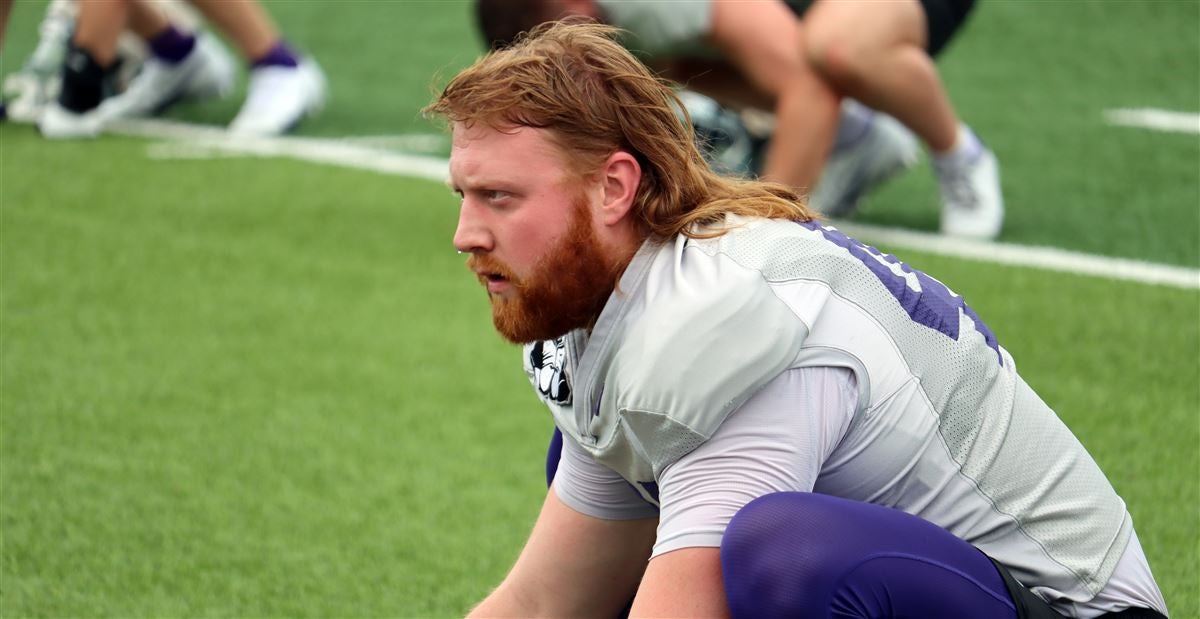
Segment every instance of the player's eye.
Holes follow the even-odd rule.
[[[506,192],[497,190],[488,190],[485,195],[489,201],[498,201],[508,197],[510,195]]]

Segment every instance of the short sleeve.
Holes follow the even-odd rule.
[[[564,433],[562,454],[552,487],[561,501],[574,510],[592,517],[609,520],[628,520],[658,517],[658,509],[643,499],[639,493],[615,471],[598,463],[572,439]]]
[[[707,442],[666,468],[658,481],[661,514],[654,556],[685,547],[718,547],[729,520],[747,503],[768,493],[812,490],[822,466],[847,431],[858,404],[857,383],[852,370],[838,367],[810,367],[785,371],[732,413]]]

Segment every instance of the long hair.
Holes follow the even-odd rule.
[[[683,234],[693,237],[719,236],[722,230],[699,231],[702,225],[718,223],[728,214],[807,221],[814,218],[797,193],[785,185],[721,177],[710,168],[695,145],[692,127],[675,113],[684,108],[668,83],[658,78],[615,40],[618,29],[586,20],[576,19],[540,24],[509,47],[489,53],[455,76],[424,113],[467,124],[480,123],[500,129],[522,126],[548,129],[574,172],[583,175],[595,173],[606,158],[618,149],[632,154],[641,165],[642,174],[632,211],[645,232],[664,239]]]

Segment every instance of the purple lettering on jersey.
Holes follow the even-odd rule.
[[[959,338],[959,315],[960,311],[973,321],[976,329],[984,338],[987,345],[994,350],[1001,365],[1004,365],[995,336],[987,326],[962,298],[948,289],[944,284],[898,260],[895,256],[889,255],[849,237],[835,229],[827,228],[816,221],[798,222],[807,229],[821,232],[826,240],[847,250],[867,267],[896,299],[914,322],[935,330],[955,340]],[[904,275],[897,273],[887,265],[894,265],[904,273],[913,275],[919,284],[920,291],[910,288]]]

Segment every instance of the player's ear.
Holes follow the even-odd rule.
[[[605,225],[614,225],[621,221],[629,212],[634,204],[641,176],[640,164],[632,154],[619,149],[607,158],[601,169],[601,177],[604,193],[601,209],[602,220]]]

